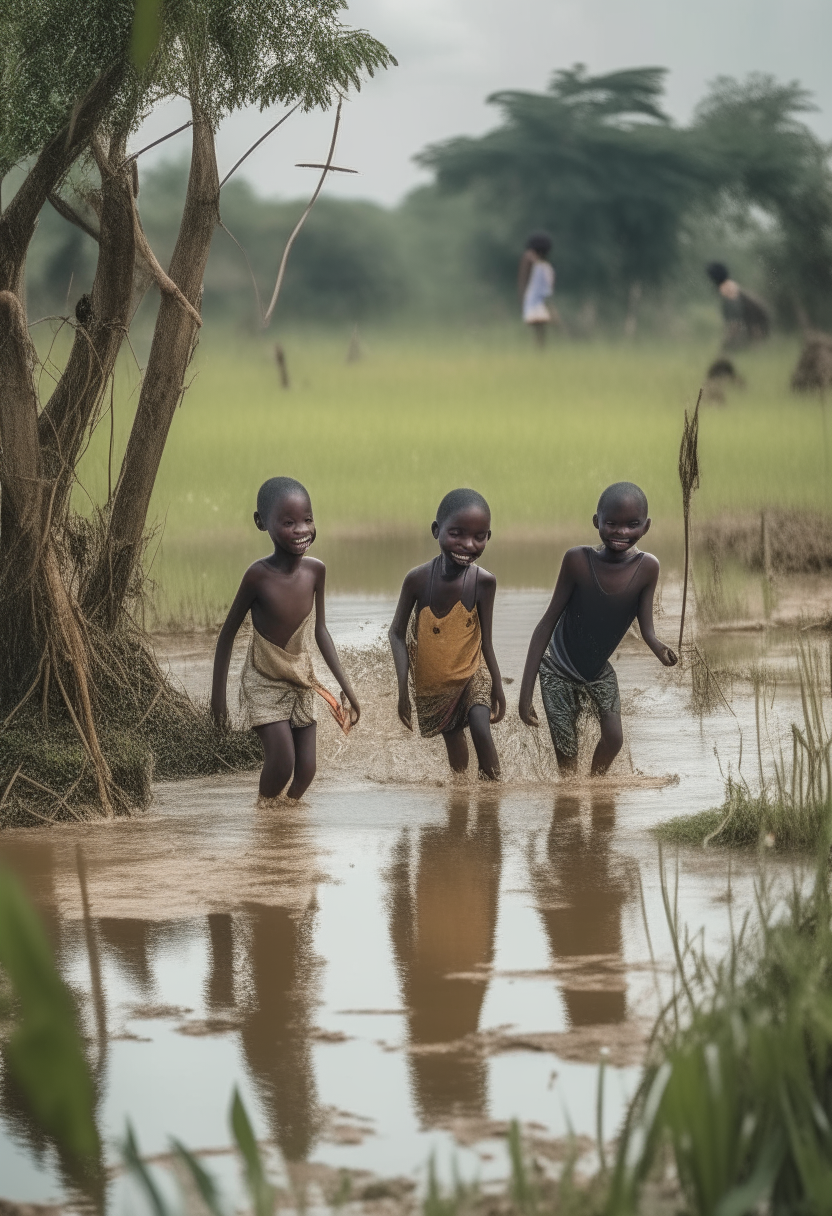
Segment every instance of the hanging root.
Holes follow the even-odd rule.
[[[42,580],[31,594],[37,641],[18,699],[0,702],[0,826],[121,816],[148,805],[152,780],[198,776],[256,767],[262,758],[259,742],[252,732],[217,731],[205,705],[195,705],[160,669],[148,637],[132,612],[124,611],[115,630],[105,632],[98,624],[85,618],[78,606],[86,572],[92,568],[102,536],[102,521],[73,518],[61,539],[41,564]],[[137,583],[131,606],[140,607],[141,586]]]

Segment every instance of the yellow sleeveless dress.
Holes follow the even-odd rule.
[[[460,599],[444,617],[436,617],[429,604],[412,616],[408,642],[411,684],[420,733],[425,738],[464,727],[472,704],[491,705],[491,677],[482,655],[481,628],[476,604],[469,611]]]

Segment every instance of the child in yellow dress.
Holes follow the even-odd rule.
[[[398,714],[403,724],[412,730],[412,713],[408,682],[412,685],[419,729],[423,737],[443,736],[452,770],[460,773],[468,768],[468,747],[463,730],[469,728],[482,776],[498,780],[501,770],[489,727],[505,715],[505,697],[492,643],[492,624],[496,578],[476,565],[490,536],[490,510],[484,498],[474,490],[460,488],[444,496],[431,530],[441,549],[437,558],[407,573],[389,635],[399,686]]]

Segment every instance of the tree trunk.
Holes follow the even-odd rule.
[[[38,648],[33,636],[33,584],[40,549],[43,505],[43,489],[37,430],[37,399],[33,376],[34,355],[27,330],[25,312],[16,295],[10,291],[0,291],[0,470],[0,614],[3,619],[3,645],[0,651],[0,692],[7,690],[14,694],[24,681],[30,680],[38,663]]]
[[[94,420],[128,328],[132,304],[136,247],[133,224],[133,185],[132,166],[123,164],[126,140],[124,136],[114,139],[106,156],[99,148],[97,158],[102,180],[98,260],[90,301],[90,317],[80,319],[67,365],[39,419],[38,428],[45,475],[50,481],[51,523],[62,521],[67,507],[75,469],[86,434]]]
[[[150,500],[171,422],[182,394],[186,370],[194,349],[197,327],[193,314],[171,293],[163,291],[151,349],[135,417],[111,508],[107,537],[101,556],[85,593],[84,610],[105,628],[112,628],[118,618],[139,561]],[[219,214],[219,187],[213,131],[208,120],[193,107],[193,148],[187,194],[180,228],[168,275],[190,305],[198,310],[205,267]]]

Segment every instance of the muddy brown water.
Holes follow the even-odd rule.
[[[7,831],[0,838],[0,856],[21,876],[44,916],[62,971],[79,1002],[97,1084],[99,1122],[112,1168],[109,1211],[142,1210],[119,1171],[118,1141],[129,1118],[145,1155],[165,1154],[172,1135],[201,1153],[232,1199],[241,1196],[227,1122],[231,1094],[238,1087],[259,1136],[278,1160],[422,1181],[432,1153],[443,1176],[497,1178],[506,1174],[505,1123],[516,1115],[543,1142],[574,1132],[594,1137],[599,1054],[608,1051],[603,1132],[612,1138],[638,1080],[644,1037],[673,967],[652,824],[671,816],[719,805],[727,766],[737,764],[740,727],[753,736],[754,704],[747,691],[735,689],[732,715],[723,706],[701,717],[691,712],[689,687],[628,635],[615,660],[625,709],[626,746],[610,778],[558,783],[547,739],[519,725],[514,707],[528,637],[547,600],[545,592],[503,592],[495,620],[495,643],[510,695],[508,720],[496,732],[507,778],[500,787],[450,780],[439,744],[414,739],[397,724],[390,662],[379,642],[394,607],[391,597],[335,596],[329,604],[330,629],[347,654],[367,712],[346,743],[321,719],[319,775],[303,806],[258,809],[255,772],[158,786],[150,813],[115,824]],[[684,922],[719,952],[728,940],[731,920],[751,908],[759,858],[724,853],[689,850],[664,858]],[[20,1202],[73,1199],[53,1150],[38,1139],[0,1075],[0,1195]],[[213,638],[195,633],[157,639],[174,675],[197,697],[207,695]],[[713,643],[721,661],[787,663],[792,635],[753,631],[718,635]],[[677,628],[678,588],[669,587],[658,632],[671,640]]]

